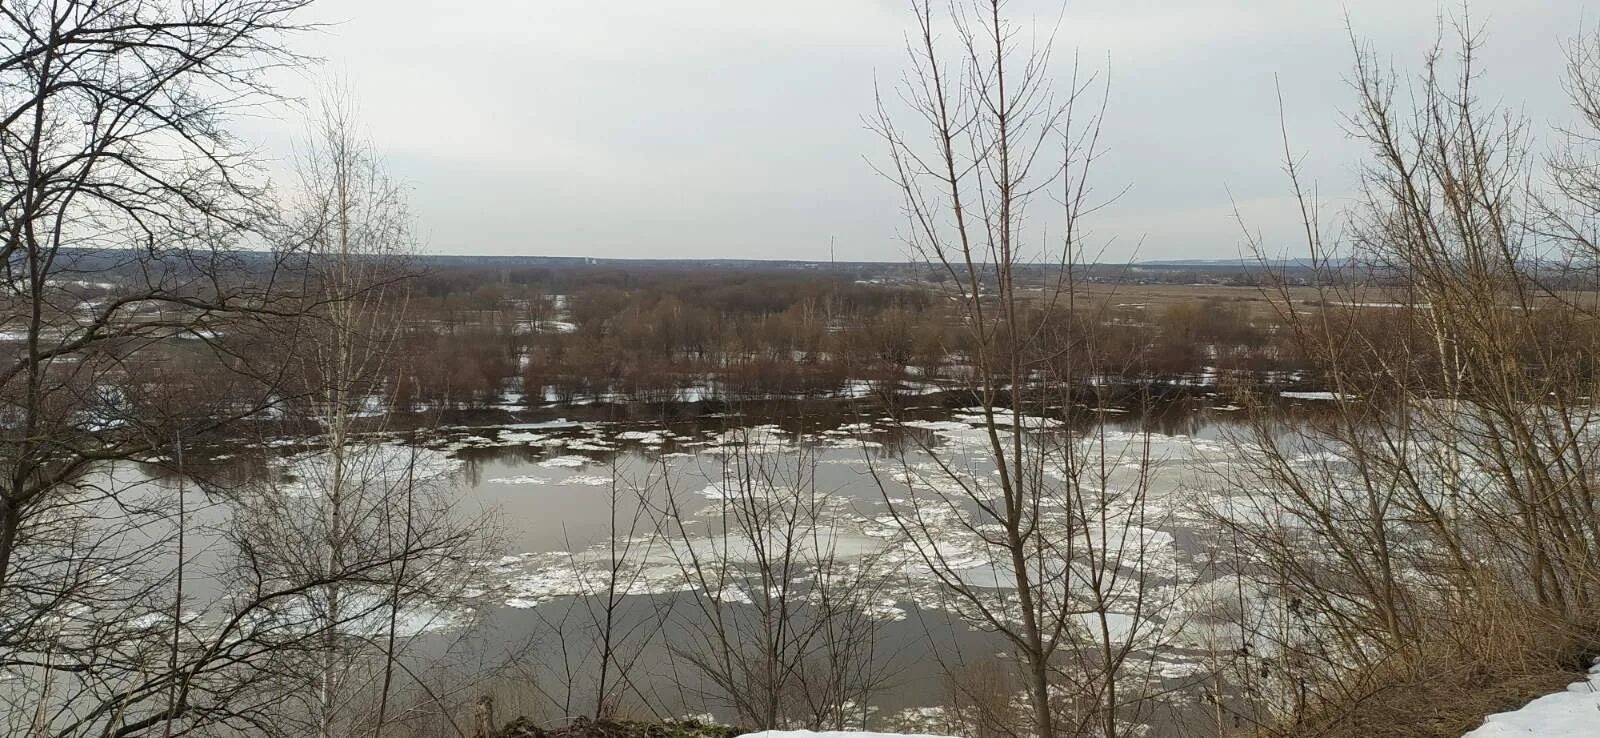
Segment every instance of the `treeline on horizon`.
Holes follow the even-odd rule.
[[[855,381],[876,390],[927,389],[969,381],[972,332],[964,329],[944,285],[923,280],[855,280],[853,275],[797,270],[583,267],[537,267],[515,277],[495,268],[434,269],[422,276],[406,310],[405,371],[390,388],[390,402],[399,409],[482,408],[501,402],[508,393],[523,393],[528,402],[623,401],[659,402],[707,398],[729,399],[835,395]],[[1132,303],[1112,289],[1069,306],[1037,302],[1018,322],[1029,327],[1029,360],[1041,376],[1068,377],[1086,386],[1143,385],[1168,388],[1206,386],[1222,391],[1273,386],[1322,386],[1329,361],[1375,374],[1401,372],[1433,376],[1438,352],[1416,310],[1399,310],[1403,293],[1374,288],[1369,302],[1339,302],[1309,290],[1293,294],[1296,310],[1317,315],[1326,340],[1310,341],[1289,328],[1271,287],[1218,296],[1214,289],[1160,303]],[[1600,329],[1576,310],[1555,304],[1511,317],[1520,351],[1509,357],[1536,373],[1559,373],[1580,381],[1596,374],[1591,365],[1546,366],[1551,344],[1600,340]]]
[[[693,285],[708,279],[720,283],[737,274],[749,279],[769,276],[834,283],[840,282],[891,283],[903,286],[942,285],[949,280],[948,272],[919,261],[840,261],[737,259],[641,259],[564,256],[422,253],[409,256],[419,293],[438,297],[469,290],[487,283],[536,288],[548,294],[565,294],[585,285],[602,284],[626,288],[679,281]],[[1263,288],[1286,286],[1405,288],[1413,278],[1396,265],[1338,255],[1324,255],[1317,258],[1239,259],[1101,262],[1065,266],[1051,263],[1019,263],[1011,268],[1021,283],[1041,286],[1067,277],[1079,283],[1114,284],[1215,285]],[[1600,264],[1566,258],[1524,258],[1517,268],[1542,289],[1579,292],[1600,290]],[[92,275],[105,280],[137,275],[122,248],[63,248],[58,256],[58,273]],[[241,249],[228,256],[240,274],[264,275],[283,265],[284,253]],[[993,287],[996,278],[991,264],[977,263],[980,280]],[[182,269],[182,259],[163,267]]]
[[[401,315],[395,368],[367,390],[374,406],[400,411],[465,410],[550,403],[766,399],[934,391],[970,383],[973,334],[955,311],[949,284],[917,279],[787,269],[593,266],[545,266],[514,275],[497,266],[414,266],[414,289],[392,310]],[[1327,293],[1303,286],[1172,289],[1164,301],[1142,303],[1111,286],[1098,290],[1090,283],[1072,306],[1035,299],[1016,321],[1027,333],[1025,362],[1040,380],[1168,394],[1279,388],[1333,389],[1327,367],[1369,377],[1440,377],[1440,346],[1429,334],[1428,311],[1406,303],[1405,291],[1376,287]],[[1507,356],[1531,375],[1560,377],[1576,388],[1600,375],[1585,346],[1600,345],[1600,330],[1583,301],[1552,301],[1536,310],[1506,310]],[[199,411],[227,406],[224,386],[209,392],[205,378],[187,378],[190,357],[213,343],[266,367],[297,334],[231,323],[178,335],[141,362],[126,362],[127,388],[180,382]],[[81,272],[61,284],[63,306],[117,297],[116,274]],[[106,414],[132,415],[141,393],[126,389],[106,399]],[[26,351],[25,344],[0,341],[0,353]],[[1292,305],[1302,320],[1285,321],[1286,305]]]

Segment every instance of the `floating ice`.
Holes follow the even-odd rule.
[[[641,442],[645,445],[661,445],[665,443],[667,434],[663,431],[657,430],[655,431],[625,431],[616,435],[616,438],[620,440]]]
[[[1279,396],[1290,399],[1318,401],[1331,401],[1345,399],[1346,396],[1336,392],[1326,391],[1282,391]]]
[[[493,484],[522,485],[543,485],[552,483],[548,479],[530,475],[521,475],[513,477],[506,477],[490,479],[486,482]]]

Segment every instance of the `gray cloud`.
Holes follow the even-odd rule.
[[[357,92],[363,125],[397,177],[408,184],[431,252],[642,257],[825,258],[834,237],[842,259],[901,259],[899,203],[892,188],[868,167],[883,149],[861,120],[873,107],[873,81],[892,82],[904,65],[903,36],[911,16],[899,0],[600,2],[589,0],[320,0],[311,19],[335,24],[296,40],[297,47],[328,60],[326,69],[281,81],[289,93],[314,95],[312,78],[336,74]],[[1080,62],[1109,73],[1108,153],[1095,173],[1102,192],[1130,189],[1092,224],[1112,260],[1138,258],[1225,257],[1237,254],[1240,242],[1228,192],[1254,228],[1289,239],[1293,215],[1281,169],[1275,79],[1283,90],[1287,127],[1331,209],[1348,197],[1360,151],[1339,129],[1350,51],[1344,20],[1401,68],[1416,68],[1441,15],[1460,8],[1407,0],[1328,2],[1269,0],[1080,0],[1069,5],[1057,43],[1057,63]],[[1538,2],[1473,2],[1473,18],[1487,29],[1485,94],[1544,123],[1568,118],[1560,86],[1561,46],[1585,21],[1581,0]],[[299,124],[288,113],[249,125],[268,151],[288,151]],[[1053,24],[1057,5],[1041,0],[1018,0],[1014,14]]]

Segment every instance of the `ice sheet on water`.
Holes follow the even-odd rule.
[[[869,422],[856,422],[858,423],[845,424],[831,430],[823,432],[827,435],[843,435],[872,432],[874,428],[873,424]]]
[[[1010,599],[1015,580],[998,551],[983,546],[983,521],[968,508],[937,505],[937,492],[960,498],[962,480],[983,490],[999,487],[988,475],[985,449],[990,430],[964,419],[857,422],[797,440],[794,434],[771,424],[677,438],[668,432],[631,425],[634,430],[596,434],[592,428],[559,435],[583,445],[593,440],[650,442],[667,439],[695,449],[703,464],[733,463],[725,454],[784,453],[802,444],[855,440],[857,434],[897,427],[920,428],[936,436],[925,452],[907,449],[904,458],[872,461],[896,505],[908,506],[912,497],[920,504],[911,526],[927,525],[921,552],[909,545],[901,523],[888,515],[876,494],[851,501],[823,535],[839,543],[840,562],[862,562],[870,553],[875,564],[897,573],[869,608],[872,618],[900,619],[912,602],[920,608],[945,610],[962,617],[961,604],[944,594],[924,554],[956,569],[959,580],[991,589],[997,602]],[[1114,509],[1105,534],[1077,527],[1076,546],[1128,553],[1109,557],[1126,584],[1112,594],[1108,619],[1114,639],[1133,637],[1152,643],[1200,641],[1171,637],[1187,620],[1142,617],[1134,628],[1138,583],[1147,582],[1152,601],[1178,598],[1162,588],[1175,571],[1195,564],[1173,543],[1172,522],[1188,523],[1167,498],[1177,494],[1175,475],[1228,460],[1229,442],[1107,429],[1106,433],[1024,434],[1059,452],[1105,445],[1107,453],[1134,464],[1147,445],[1158,463],[1173,471],[1153,482],[1147,517],[1133,517]],[[535,607],[556,597],[589,594],[609,583],[611,575],[599,549],[513,557],[514,564],[495,567],[484,588],[509,607]],[[643,556],[615,576],[628,595],[694,592],[671,556],[657,551]],[[747,566],[749,543],[719,533],[720,528],[691,520],[694,542],[676,542],[709,560],[724,561],[731,567]],[[673,489],[709,501],[699,517],[709,520],[748,493],[714,475]],[[1150,678],[1183,678],[1199,672],[1204,662],[1161,651],[1162,661],[1149,661]],[[819,454],[819,464],[842,464],[866,474],[868,462],[860,452]],[[760,595],[760,591],[730,585],[725,591],[701,593],[728,602]],[[1065,565],[1044,567],[1058,578],[1078,579],[1091,573]],[[571,484],[588,475],[574,471],[572,478],[546,472],[551,484]],[[1060,422],[1032,415],[1022,425],[1026,431]],[[1086,633],[1099,634],[1097,616],[1080,623]],[[1008,439],[1015,430],[1003,425],[994,431]],[[582,457],[560,457],[572,463],[594,463]],[[1065,511],[1047,507],[1047,516],[1065,515]],[[1008,410],[998,419],[1011,422]]]
[[[445,481],[463,467],[463,463],[442,451],[398,443],[377,443],[355,444],[346,447],[343,456],[344,478],[375,486],[389,486],[407,483],[431,484]],[[335,456],[325,449],[290,456],[278,462],[278,478],[272,486],[288,497],[317,497],[329,486],[336,466]]]
[[[398,609],[393,609],[388,598],[382,593],[346,589],[339,592],[337,610],[328,606],[333,599],[322,590],[310,589],[295,598],[285,600],[271,608],[260,610],[251,623],[255,628],[278,629],[293,632],[314,629],[331,629],[342,634],[367,638],[388,634],[392,622],[395,635],[404,638],[461,627],[470,619],[470,612],[457,612],[422,602],[402,603]]]
[[[1330,391],[1282,391],[1279,396],[1289,399],[1294,399],[1316,401],[1332,401],[1346,398],[1339,393]]]
[[[1320,464],[1341,462],[1346,461],[1345,457],[1331,451],[1326,450],[1322,450],[1294,456],[1289,462],[1297,464]]]
[[[521,609],[534,608],[561,597],[596,595],[614,589],[618,594],[628,596],[658,595],[699,590],[694,582],[687,578],[678,564],[660,556],[645,556],[633,561],[624,561],[614,566],[609,559],[583,552],[575,553],[525,554],[517,559],[521,573],[506,582],[506,606]],[[734,584],[726,583],[707,595],[724,602],[749,604],[750,596]]]
[[[124,623],[135,630],[171,630],[173,619],[171,612],[150,612],[145,614],[128,618]],[[201,617],[201,613],[190,610],[184,610],[181,615],[182,623],[196,623]]]
[[[520,476],[495,478],[487,480],[487,483],[494,484],[519,485],[543,485],[550,484],[552,480],[542,477],[530,475],[518,475]]]
[[[552,431],[592,428],[596,426],[559,418],[549,421],[510,424],[491,428],[475,428],[464,426],[441,429],[464,431],[496,431],[496,438],[492,441],[480,436],[474,437],[480,440],[472,445],[481,446],[548,445],[565,443],[563,439],[556,438]]]
[[[716,455],[733,455],[745,452],[756,453],[774,453],[794,448],[794,444],[789,434],[776,425],[767,424],[734,429],[714,434],[706,440],[686,443],[691,446],[700,445],[704,453]]]
[[[499,436],[499,441],[505,444],[538,444],[550,437],[548,434],[537,433],[524,431],[514,431],[510,432],[502,432]]]
[[[884,445],[880,442],[867,439],[857,438],[831,438],[824,444],[827,448],[840,449],[865,449],[880,448]]]
[[[612,483],[612,478],[608,476],[589,474],[577,474],[563,479],[531,475],[521,475],[489,479],[486,483],[512,485],[561,485],[606,486]]]
[[[564,429],[589,427],[593,425],[561,418],[557,418],[553,420],[509,424],[498,426],[502,431]]]
[[[936,736],[925,734],[899,733],[884,733],[849,731],[826,731],[820,732],[800,730],[784,731],[773,730],[748,734],[743,738],[948,738],[943,736]]]
[[[1064,427],[1066,423],[1057,419],[1034,415],[1016,415],[1008,408],[992,408],[993,424],[999,427],[1011,427],[1016,425],[1029,430],[1044,430]],[[954,420],[969,423],[978,426],[987,425],[986,409],[980,406],[964,408],[952,415]]]
[[[619,433],[615,436],[618,440],[631,441],[636,441],[646,445],[660,445],[664,444],[669,434],[662,430],[654,430],[650,431],[626,431]]]
[[[707,485],[698,492],[700,496],[713,501],[732,501],[765,498],[781,495],[787,492],[793,494],[785,490],[779,490],[767,489],[758,484],[741,484],[738,480],[722,482],[714,482]]]
[[[1165,679],[1187,679],[1205,673],[1208,667],[1203,661],[1196,659],[1161,658],[1154,660],[1156,674]]]
[[[939,432],[940,431],[955,432],[972,430],[971,425],[965,422],[950,420],[935,421],[931,420],[910,420],[900,424],[906,427]]]
[[[997,494],[997,490],[985,490],[983,485],[970,474],[956,468],[942,468],[932,463],[919,463],[905,465],[884,475],[885,479],[905,486],[913,492],[932,492],[941,496],[952,497],[969,496],[986,497]]]
[[[542,461],[538,465],[544,468],[569,468],[573,469],[580,468],[592,462],[592,460],[584,456],[572,455],[553,457]]]
[[[984,427],[976,427],[965,422],[957,421],[951,421],[937,428],[933,428],[940,443],[946,446],[965,449],[980,449],[987,448],[991,442],[988,429]],[[997,431],[998,437],[1003,440],[1011,438],[1011,431]]]
[[[479,435],[465,435],[452,438],[441,449],[445,451],[454,452],[466,448],[492,447],[498,443],[493,439]]]
[[[1084,613],[1076,615],[1077,622],[1090,636],[1098,641],[1109,634],[1109,643],[1127,643],[1136,635],[1136,628],[1144,626],[1134,615],[1116,612]]]

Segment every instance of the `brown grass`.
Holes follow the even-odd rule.
[[[1466,602],[1453,617],[1441,617],[1437,626],[1416,643],[1370,669],[1344,677],[1342,697],[1327,701],[1297,724],[1281,726],[1260,735],[1332,738],[1456,738],[1482,724],[1485,715],[1516,709],[1536,697],[1558,691],[1582,677],[1584,667],[1600,646],[1596,624],[1564,622],[1510,595],[1497,602]]]

